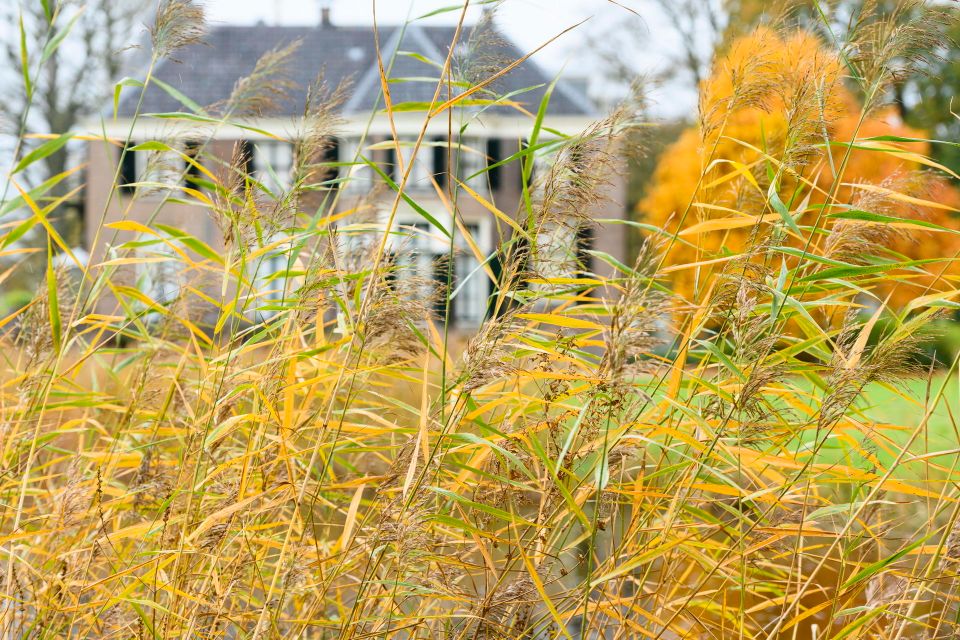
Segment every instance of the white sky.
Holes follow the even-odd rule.
[[[581,20],[595,16],[628,13],[607,0],[505,0],[499,11],[500,25],[515,39],[526,46],[540,43]],[[210,20],[233,23],[253,23],[260,20],[273,24],[315,24],[319,20],[321,0],[206,0],[205,4]],[[415,18],[434,10],[462,4],[462,0],[375,0],[377,20],[385,24],[397,24],[408,18]],[[374,0],[332,0],[332,20],[340,24],[371,24],[373,16]],[[459,15],[459,10],[430,18],[433,23],[454,23]],[[468,14],[473,20],[479,15],[481,8],[475,1]],[[640,0],[625,0],[620,4],[637,9]]]
[[[636,50],[644,52],[638,66],[651,73],[661,71],[669,62],[664,52],[670,48],[668,30],[657,24],[659,17],[649,0],[565,0],[505,0],[498,9],[497,24],[509,37],[528,51],[542,45],[568,28],[584,20],[588,22],[552,43],[536,57],[537,62],[551,72],[588,78],[596,73],[583,58],[582,48],[588,29],[597,32],[617,23],[633,21],[638,43]],[[269,24],[316,24],[319,20],[321,0],[204,0],[211,23],[251,24],[262,20]],[[334,24],[372,24],[375,3],[378,23],[397,24],[440,8],[461,5],[463,0],[328,0],[332,6],[331,14]],[[680,90],[675,86],[670,88],[668,100],[666,95],[655,96],[655,112],[665,116],[681,116],[691,113],[695,102],[692,92]],[[459,11],[453,11],[427,19],[434,23],[453,23],[459,18]],[[469,8],[468,21],[474,21],[483,8],[479,5]],[[644,24],[638,26],[636,17],[628,8],[642,15]]]

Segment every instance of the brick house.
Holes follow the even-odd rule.
[[[254,174],[265,184],[282,187],[292,163],[292,144],[256,133],[256,128],[289,140],[302,109],[308,87],[322,69],[328,85],[350,82],[340,114],[343,121],[328,153],[328,160],[342,163],[337,170],[338,210],[349,208],[350,198],[363,197],[382,179],[357,158],[365,156],[391,174],[395,166],[392,127],[383,110],[373,27],[333,26],[327,13],[315,27],[221,26],[210,31],[204,45],[187,48],[155,68],[153,76],[199,105],[213,105],[229,96],[238,79],[248,75],[264,53],[294,41],[302,42],[287,73],[295,86],[277,114],[243,122],[251,127],[213,126],[204,131],[203,155],[228,162],[239,142],[248,152]],[[182,229],[219,251],[224,246],[217,226],[202,206],[152,197],[126,185],[138,181],[191,180],[183,164],[169,175],[148,175],[147,152],[127,152],[122,163],[120,147],[93,141],[88,148],[88,187],[86,191],[86,245],[94,261],[108,258],[108,243],[134,239],[130,233],[98,233],[101,224],[120,220],[151,221]],[[394,104],[428,103],[433,99],[438,71],[434,61],[444,61],[454,36],[454,27],[411,25],[379,28],[381,56],[389,68],[391,98]],[[456,170],[465,178],[518,152],[530,134],[533,119],[512,107],[461,107],[454,118],[469,123],[455,139],[471,152],[460,154]],[[183,101],[152,85],[141,98],[139,90],[124,90],[115,120],[112,111],[103,123],[108,137],[137,143],[147,140],[190,139],[175,121],[148,115],[185,111]],[[451,225],[451,218],[432,181],[446,184],[450,145],[446,117],[433,120],[414,163],[407,192],[442,225]],[[457,279],[466,281],[451,308],[456,327],[467,330],[484,319],[491,287],[475,256],[466,251],[456,260]],[[413,239],[401,247],[415,271],[428,278],[437,258],[449,249],[430,221],[403,203],[394,224],[413,230]],[[576,134],[598,117],[583,92],[560,81],[551,98],[544,129]],[[500,210],[512,214],[520,209],[523,181],[520,163],[509,162],[470,182],[472,187]],[[552,79],[530,59],[497,81],[495,89],[534,113]],[[471,197],[458,198],[457,215],[487,256],[499,243],[493,215]],[[490,23],[480,39],[465,33],[464,39],[485,43],[469,54],[504,65],[525,55]],[[178,285],[170,268],[152,261],[136,281],[158,302],[176,294]],[[576,239],[623,261],[627,243],[622,226],[599,227],[588,237]],[[624,179],[614,178],[609,186],[609,198],[589,214],[596,218],[624,218]],[[402,111],[395,115],[396,134],[403,143],[413,143],[424,124],[424,111]],[[385,220],[395,195],[390,189],[381,189],[380,218]]]

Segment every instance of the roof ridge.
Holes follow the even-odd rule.
[[[357,84],[355,93],[344,104],[343,109],[344,113],[350,113],[354,111],[363,96],[371,89],[371,85],[379,85],[380,76],[379,65],[374,63]],[[380,48],[381,52],[381,58],[389,57],[388,69],[392,65],[403,31],[402,29],[396,29],[390,36],[386,44]],[[383,55],[385,51],[390,52],[387,57]]]
[[[417,38],[421,44],[431,51],[438,61],[442,58],[445,61],[446,57],[436,45],[424,32],[424,26],[412,24],[408,29],[409,33]]]

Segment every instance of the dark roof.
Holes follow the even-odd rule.
[[[189,47],[176,53],[175,60],[165,60],[155,71],[155,77],[168,84],[202,106],[212,105],[227,98],[238,80],[250,73],[261,56],[273,49],[298,41],[302,42],[286,72],[297,86],[276,115],[292,116],[302,112],[307,87],[323,72],[326,84],[336,86],[345,79],[351,83],[343,113],[363,113],[384,103],[377,101],[380,91],[372,27],[338,26],[290,27],[256,25],[252,26],[223,26],[213,29],[202,44]],[[437,64],[443,64],[455,33],[454,27],[409,25],[380,29],[381,52],[386,65],[393,58],[390,89],[393,102],[431,102],[436,88],[436,83],[421,80],[440,76]],[[523,56],[524,52],[491,26],[466,30],[461,36],[455,63],[465,77],[479,80]],[[492,90],[502,95],[540,85],[544,86],[512,97],[534,112],[552,78],[530,59],[492,84]],[[556,115],[593,115],[593,109],[586,96],[571,86],[559,83],[551,99],[549,113]],[[173,112],[185,109],[181,103],[157,86],[151,85],[144,97],[139,113]],[[139,96],[131,90],[120,101],[119,115],[130,117],[135,112]]]

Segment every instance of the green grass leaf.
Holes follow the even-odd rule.
[[[48,311],[51,328],[51,333],[55,350],[59,351],[61,342],[62,328],[59,305],[57,275],[52,263],[52,245],[48,242],[46,277],[48,305]]]
[[[41,65],[45,64],[57,50],[72,30],[85,8],[81,8],[69,21],[65,27],[60,30],[48,41],[43,50],[40,62]]]
[[[52,155],[64,147],[74,137],[74,133],[64,133],[55,138],[45,142],[22,158],[13,169],[12,174],[16,174],[22,171],[34,163]]]
[[[20,58],[21,70],[27,101],[29,102],[33,94],[33,85],[30,77],[29,62],[26,31],[24,25],[22,13],[19,20],[20,42]]]
[[[915,541],[886,558],[873,563],[860,571],[842,584],[839,591],[845,591],[850,588],[869,579],[890,565],[896,562],[905,556],[913,550],[918,548],[931,538],[933,534],[930,534],[920,539]]]
[[[768,191],[768,200],[771,206],[780,216],[784,223],[799,237],[803,236],[795,220],[789,211],[787,206],[781,199],[777,191],[776,182],[770,184]]]

